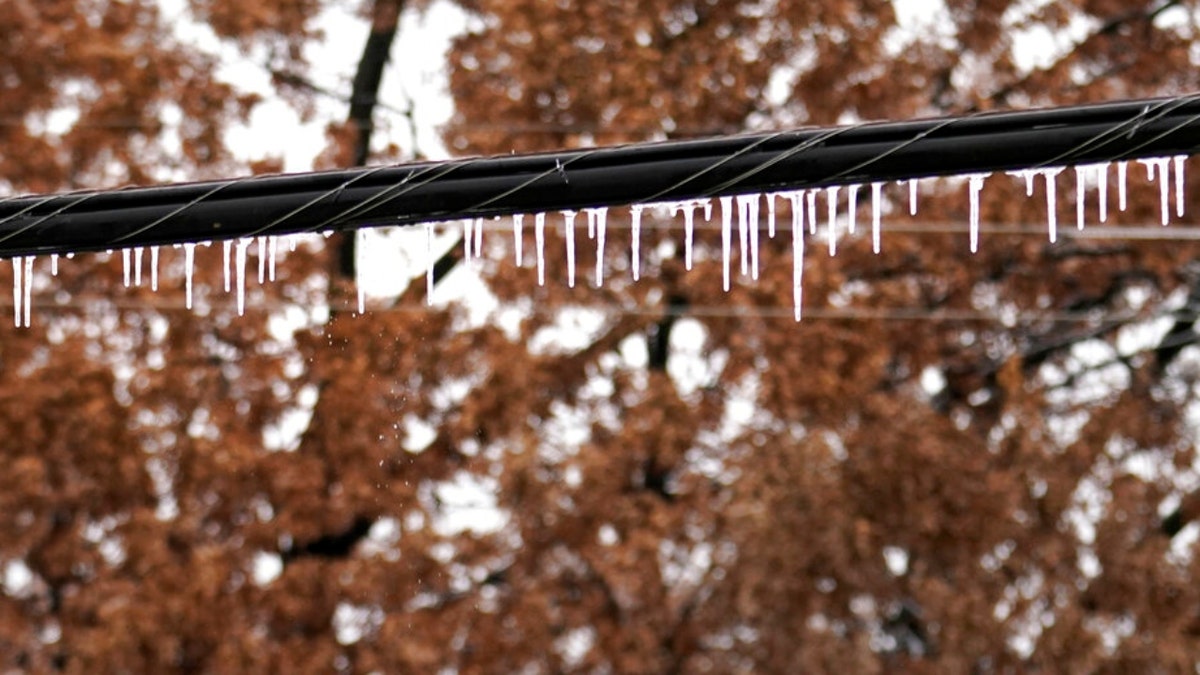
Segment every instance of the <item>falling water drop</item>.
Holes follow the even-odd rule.
[[[433,245],[434,235],[434,225],[430,222],[425,222],[426,240],[426,258],[427,262],[426,285],[426,305],[432,305],[432,298],[435,282],[434,278],[436,261],[434,257]]]
[[[1099,217],[1101,222],[1106,222],[1107,218],[1108,177],[1109,162],[1104,162],[1096,166],[1096,178],[1099,197]]]
[[[131,282],[131,251],[127,248],[122,250],[124,286],[128,288]]]
[[[837,201],[839,190],[838,186],[832,186],[826,189],[826,197],[828,209],[827,228],[827,232],[829,251],[831,257],[836,255],[836,227]]]
[[[185,287],[186,291],[185,298],[185,305],[187,309],[192,309],[193,287],[194,257],[195,247],[195,243],[184,243],[183,246],[185,254]],[[242,311],[239,310],[239,316]]]
[[[25,256],[24,261],[23,300],[23,314],[25,327],[31,327],[31,294],[33,282],[33,265],[35,258],[34,256]]]
[[[1086,189],[1085,168],[1081,166],[1075,166],[1076,186],[1076,205],[1077,229],[1081,231],[1085,229],[1085,207]]]
[[[575,284],[575,243],[574,238],[575,220],[577,212],[570,210],[565,210],[561,212],[564,220],[564,230],[566,242],[566,247],[568,270],[568,285],[573,288]]]
[[[723,288],[727,293],[730,289],[730,265],[732,226],[732,217],[733,201],[732,197],[719,197],[722,214],[722,241],[723,263]]]
[[[158,289],[158,277],[159,255],[159,246],[152,246],[150,250],[151,256],[151,289],[156,292]]]
[[[1125,211],[1127,204],[1126,194],[1127,172],[1127,162],[1121,161],[1117,163],[1118,183],[1118,206],[1120,211]]]
[[[847,229],[850,234],[854,234],[856,229],[857,196],[861,185],[855,184],[848,187],[848,220]]]
[[[1172,158],[1174,166],[1175,178],[1176,204],[1176,215],[1181,218],[1184,216],[1185,208],[1185,161],[1188,156],[1182,155],[1177,155]]]
[[[872,188],[872,229],[873,251],[876,255],[880,253],[881,227],[881,191],[883,186],[883,182],[873,182],[871,186]]]
[[[134,285],[140,287],[141,285],[143,251],[143,247],[134,247]]]
[[[517,267],[521,267],[523,262],[523,228],[524,214],[514,214],[512,218],[514,241],[514,248],[515,262]]]
[[[245,271],[247,254],[247,250],[251,242],[250,238],[241,238],[236,243],[236,253],[235,251],[236,262],[235,266],[236,270],[237,309],[239,317],[244,314],[245,290]]]
[[[807,214],[809,222],[809,231],[810,235],[816,235],[818,226],[817,222],[816,201],[816,189],[806,190]]]
[[[774,239],[776,226],[776,203],[777,193],[769,193],[766,195],[768,211],[768,236]]]
[[[224,290],[228,293],[231,289],[230,257],[231,249],[233,244],[233,240],[224,240],[223,245],[224,281]]]
[[[261,285],[265,282],[266,262],[267,255],[266,254],[267,245],[266,236],[261,235],[257,237],[258,267],[258,281]],[[360,246],[356,244],[356,252],[359,250]],[[361,240],[357,243],[361,244]]]
[[[918,182],[916,178],[912,178],[908,180],[909,196],[909,210],[910,214],[915,216],[917,212],[918,190]]]
[[[277,240],[277,236],[272,235],[268,237],[268,280],[274,282],[276,278],[276,259],[278,243]]]
[[[13,276],[14,325],[21,328],[22,322],[22,308],[21,304],[23,296],[23,285],[22,281],[23,263],[23,258],[19,256],[12,258]]]
[[[544,285],[544,271],[545,267],[544,246],[544,237],[545,213],[537,213],[535,216],[535,244],[537,256],[537,266],[538,282],[539,286]]]
[[[640,230],[643,210],[645,206],[639,205],[633,205],[630,210],[631,212],[631,262],[633,279],[637,281],[640,276]]]
[[[967,176],[968,180],[970,209],[970,251],[973,253],[977,252],[978,246],[980,219],[980,194],[985,180],[991,175],[986,173],[984,174],[972,174]]]

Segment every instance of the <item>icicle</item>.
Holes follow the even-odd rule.
[[[276,271],[277,237],[273,235],[268,237],[268,280],[274,282],[276,278]]]
[[[1147,169],[1149,181],[1153,182],[1157,179],[1160,190],[1161,214],[1161,225],[1167,226],[1169,218],[1169,179],[1168,175],[1169,169],[1169,158],[1151,158],[1139,160]]]
[[[793,288],[794,316],[796,322],[802,319],[803,274],[804,241],[803,224],[803,209],[801,205],[801,193],[793,193],[790,197],[792,205],[793,268]]]
[[[750,272],[753,279],[758,280],[758,220],[760,195],[739,195],[737,200],[742,239],[742,273],[746,274],[747,262],[750,262]],[[750,260],[746,260],[747,247],[749,250]],[[747,246],[747,235],[750,241]]]
[[[544,270],[545,266],[544,249],[544,235],[545,213],[537,213],[535,216],[535,240],[537,255],[537,264],[538,282],[539,286],[544,285]]]
[[[738,216],[738,225],[740,250],[740,272],[744,277],[748,272],[748,238],[749,216],[749,206],[743,195],[736,196],[736,201]]]
[[[266,261],[266,237],[261,235],[257,237],[258,269],[258,282],[261,284],[265,283]],[[355,249],[356,253],[359,249],[361,244],[361,239],[356,236],[357,241]]]
[[[856,184],[849,186],[848,195],[848,231],[851,235],[855,233],[856,225],[857,197],[858,192],[861,186]]]
[[[239,317],[244,314],[245,289],[245,271],[247,254],[247,250],[251,242],[250,238],[241,238],[236,243],[236,274],[237,308]],[[189,295],[189,308],[190,306],[190,293]]]
[[[574,235],[576,212],[571,210],[564,210],[562,213],[564,221],[568,270],[568,285],[573,288],[575,284],[575,248]]]
[[[366,232],[362,229],[358,229],[355,233],[356,240],[355,251],[355,283],[357,294],[357,309],[359,315],[363,315],[365,311],[364,255]],[[261,258],[260,260],[260,283],[261,281]],[[260,240],[260,258],[262,253]]]
[[[732,217],[733,201],[732,197],[719,197],[722,213],[722,240],[723,262],[723,288],[727,293],[730,289],[730,265],[732,226]]]
[[[430,222],[425,222],[426,240],[426,251],[427,267],[426,280],[427,284],[426,305],[432,305],[432,295],[434,290],[435,280],[434,276],[436,260],[434,256],[433,246],[434,234],[434,225]]]
[[[183,246],[185,253],[185,279],[186,299],[185,303],[187,309],[192,309],[193,287],[194,257],[195,247],[195,243],[184,243]],[[239,314],[241,314],[240,307]]]
[[[463,234],[464,253],[464,262],[470,263],[472,256],[473,231],[475,219],[463,219],[464,235]]]
[[[1108,174],[1109,163],[1105,162],[1096,166],[1096,177],[1099,196],[1099,216],[1101,222],[1106,222],[1107,218]]]
[[[141,285],[143,251],[143,247],[134,247],[134,285],[140,287]]]
[[[676,205],[676,211],[672,213],[673,217],[679,211],[683,212],[685,224],[685,269],[692,270],[694,231],[694,208],[697,202],[684,202]]]
[[[1084,230],[1085,224],[1085,211],[1086,183],[1084,167],[1080,166],[1075,166],[1076,184],[1076,205],[1077,229],[1080,231]]]
[[[1118,182],[1118,202],[1119,210],[1125,211],[1127,205],[1126,192],[1127,162],[1122,161],[1117,164]]]
[[[766,194],[768,210],[768,236],[774,239],[776,226],[776,203],[777,193],[770,193]]]
[[[1048,218],[1049,241],[1052,243],[1056,242],[1057,236],[1057,217],[1056,194],[1056,176],[1063,170],[1060,168],[1045,168],[1037,170],[1039,174],[1043,176],[1046,184],[1046,194]]]
[[[596,237],[596,220],[591,208],[585,211],[587,216],[588,232],[588,238],[594,240]]]
[[[52,276],[57,276],[58,272],[58,264],[59,254],[51,254],[51,272]]]
[[[713,205],[711,200],[703,200],[704,210],[704,217],[706,222],[711,222],[712,215]]]
[[[879,182],[872,182],[872,229],[873,251],[876,255],[880,253],[880,229],[881,221],[881,192],[883,183]]]
[[[980,219],[980,195],[984,182],[990,173],[983,174],[972,174],[967,176],[969,191],[970,213],[970,251],[973,253],[977,252],[978,246]]]
[[[152,246],[150,251],[151,265],[151,285],[152,291],[158,291],[158,276],[159,254],[159,246]]]
[[[24,327],[31,327],[31,294],[33,282],[33,265],[35,258],[34,256],[25,256],[24,261],[23,302]]]
[[[514,214],[512,218],[514,241],[514,248],[515,262],[517,267],[521,267],[523,262],[523,226],[524,214]]]
[[[475,221],[475,229],[474,234],[475,238],[474,249],[474,257],[477,259],[481,258],[482,254],[483,234],[483,219],[478,217]]]
[[[131,251],[127,248],[122,250],[124,286],[128,288],[131,283],[131,257],[130,259]]]
[[[231,288],[230,255],[233,244],[233,240],[225,240],[223,243],[223,257],[224,279],[224,289],[226,293],[230,292]]]
[[[640,231],[642,215],[644,208],[642,205],[634,205],[630,208],[631,214],[631,254],[632,276],[636,282],[640,276]]]
[[[1185,208],[1185,165],[1186,155],[1177,155],[1172,158],[1174,166],[1175,176],[1176,204],[1176,215],[1181,218],[1184,216]]]
[[[587,211],[588,216],[589,228],[594,234],[597,241],[596,254],[596,281],[597,287],[603,287],[603,268],[606,234],[607,208],[595,208]]]
[[[909,214],[915,216],[917,212],[918,190],[918,186],[917,179],[913,178],[908,180],[909,196]]]
[[[836,255],[836,225],[837,201],[839,190],[838,186],[832,186],[826,189],[826,194],[828,210],[827,231],[829,250],[830,257]]]
[[[22,277],[23,267],[23,256],[12,257],[13,277],[14,323],[15,327],[21,327],[22,323],[22,309],[23,287]]]
[[[807,208],[809,223],[809,234],[815,236],[817,232],[816,189],[806,190],[807,204]]]

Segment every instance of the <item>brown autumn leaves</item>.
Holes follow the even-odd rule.
[[[697,270],[683,271],[679,229],[648,215],[641,282],[629,281],[627,216],[611,213],[605,287],[566,289],[560,226],[552,215],[546,287],[512,264],[509,234],[487,236],[488,255],[472,268],[509,320],[472,323],[466,303],[428,309],[382,302],[361,318],[342,311],[327,320],[329,251],[306,244],[280,264],[277,284],[250,288],[249,313],[239,319],[223,289],[218,254],[201,252],[196,312],[183,311],[180,292],[122,288],[119,261],[82,257],[37,282],[33,329],[0,331],[0,532],[0,664],[38,672],[821,672],[1178,671],[1192,668],[1200,627],[1200,594],[1186,525],[1194,515],[1197,356],[1187,303],[1200,297],[1191,243],[1071,238],[1049,247],[1042,236],[985,233],[979,255],[967,254],[966,233],[902,234],[897,213],[878,257],[864,238],[847,239],[833,260],[813,245],[806,270],[806,307],[841,313],[792,323],[790,241],[764,240],[762,277],[721,292],[718,242],[703,229]],[[900,42],[890,1],[797,2],[462,0],[474,30],[456,41],[449,65],[456,113],[444,136],[455,153],[503,153],[792,126],[1195,91],[1193,2],[1063,1],[1028,14],[1017,1],[950,2],[949,22]],[[24,192],[245,172],[222,132],[271,92],[242,92],[216,79],[209,57],[173,39],[167,17],[149,0],[9,0],[0,6],[0,178]],[[190,0],[186,8],[273,71],[291,102],[306,105],[304,43],[318,37],[319,0]],[[499,531],[459,532],[444,525],[455,505],[446,483],[485,485],[507,519]],[[985,223],[1044,223],[1041,195],[1026,201],[1016,181],[997,175],[983,189]],[[1012,58],[1013,37],[1034,26],[1074,36],[1074,46],[1029,72]],[[916,224],[966,221],[965,187],[927,182]],[[1134,166],[1131,209],[1111,224],[1152,223],[1157,197]],[[582,345],[564,342],[554,327],[598,310]],[[47,130],[47,114],[67,106],[80,115],[62,134]],[[581,228],[581,276],[595,262]],[[164,286],[183,272],[169,251]],[[1073,185],[1063,174],[1064,216]],[[414,441],[414,420],[433,438]]]

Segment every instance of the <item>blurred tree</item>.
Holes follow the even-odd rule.
[[[463,264],[454,245],[438,263],[469,300],[424,308],[422,283],[360,316],[352,315],[336,241],[315,240],[286,253],[275,284],[250,285],[247,317],[237,317],[216,251],[201,250],[194,313],[144,287],[122,288],[120,262],[97,255],[38,278],[34,328],[0,332],[1,499],[0,652],[6,668],[31,671],[704,672],[1178,671],[1195,668],[1200,608],[1194,576],[1198,348],[1194,328],[1200,285],[1190,242],[1068,238],[1054,246],[1018,227],[986,234],[979,255],[968,254],[965,231],[907,233],[916,226],[966,220],[965,186],[948,180],[923,182],[919,221],[891,211],[881,256],[860,235],[843,238],[836,258],[810,254],[805,275],[806,321],[791,321],[791,241],[764,237],[761,277],[720,290],[719,243],[711,229],[698,232],[696,269],[685,273],[677,223],[665,213],[646,211],[641,282],[630,282],[628,219],[611,212],[604,287],[565,287],[565,260],[549,254],[546,286],[510,262],[512,236],[487,234],[484,258]],[[473,19],[450,56],[455,115],[444,136],[457,153],[494,153],[1195,91],[1196,2],[953,3],[922,26],[884,0],[804,2],[460,0]],[[216,78],[211,56],[177,40],[151,1],[14,2],[0,4],[0,176],[17,190],[61,189],[243,171],[223,132],[270,92],[247,94]],[[192,0],[187,11],[248,54],[266,53],[282,95],[305,107],[305,49],[325,2]],[[1019,180],[994,175],[983,192],[985,223],[1043,222],[1044,200],[1024,198]],[[1110,227],[1154,221],[1159,203],[1140,170],[1131,172],[1130,209],[1110,214]],[[326,163],[363,161],[363,109],[334,129]],[[377,40],[423,3],[376,0],[361,6]],[[462,492],[497,501],[481,510],[502,524],[473,531],[456,525]],[[183,277],[178,258],[164,251],[164,283]],[[552,213],[548,250],[562,251],[562,220]]]

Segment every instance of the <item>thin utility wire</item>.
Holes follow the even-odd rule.
[[[986,113],[903,122],[875,123],[521,155],[461,159],[352,170],[246,178],[153,187],[25,197],[0,201],[0,257],[133,247],[393,225],[695,199],[1041,167],[1194,154],[1200,146],[1200,94],[1175,97],[1002,113]]]

